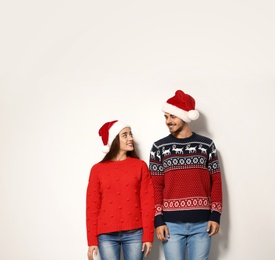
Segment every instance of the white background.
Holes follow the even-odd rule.
[[[86,260],[85,199],[86,187],[91,166],[102,158],[101,142],[97,134],[99,127],[107,121],[118,119],[131,124],[141,158],[148,162],[151,145],[156,140],[168,134],[160,107],[179,88],[195,97],[201,117],[191,125],[192,129],[213,139],[218,149],[223,173],[224,209],[220,233],[213,239],[210,260],[254,259],[274,260],[274,217],[274,153],[275,69],[275,5],[273,0],[189,1],[149,1],[104,1],[66,0],[30,1],[9,0],[0,4],[0,222],[0,260]],[[152,260],[164,259],[160,243],[156,239],[153,252],[147,259]]]

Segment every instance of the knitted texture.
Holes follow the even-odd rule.
[[[193,133],[191,137],[182,139],[176,138],[171,134],[153,144],[150,155],[150,162],[149,166],[153,183],[155,194],[155,226],[165,225],[165,221],[174,222],[178,221],[187,222],[193,222],[213,220],[219,223],[222,210],[222,185],[220,168],[216,148],[212,140],[206,137]]]
[[[143,233],[142,242],[153,242],[154,234],[154,195],[152,183],[148,167],[144,161],[135,158],[127,157],[127,159],[122,161],[112,161],[95,164],[91,169],[88,187],[87,186],[86,217],[87,233],[88,245],[98,245],[98,236],[99,234],[143,228]]]

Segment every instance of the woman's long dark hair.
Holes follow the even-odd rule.
[[[116,157],[120,149],[120,144],[119,135],[117,135],[114,140],[111,146],[109,151],[100,162],[103,162],[110,161]],[[126,155],[133,158],[138,158],[139,160],[139,157],[134,149],[133,151],[127,151]]]

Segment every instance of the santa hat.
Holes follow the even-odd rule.
[[[129,125],[117,120],[113,120],[115,121],[108,122],[103,125],[99,130],[99,136],[101,136],[103,144],[104,145],[102,150],[104,153],[108,153],[110,149],[110,147],[112,143],[116,137],[123,128],[130,127]]]
[[[175,91],[175,96],[174,96],[167,100],[167,101],[163,106],[161,111],[166,112],[175,116],[179,118],[188,123],[189,123],[193,120],[195,120],[199,117],[199,113],[195,108],[195,102],[194,98],[180,90]]]

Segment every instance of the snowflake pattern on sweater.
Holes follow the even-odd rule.
[[[150,154],[150,162],[149,167],[154,187],[155,197],[155,226],[164,225],[166,221],[176,222],[174,221],[192,222],[213,220],[219,223],[222,210],[222,187],[221,174],[217,152],[214,142],[207,137],[192,133],[191,137],[180,139],[175,137],[171,134],[153,144]]]

